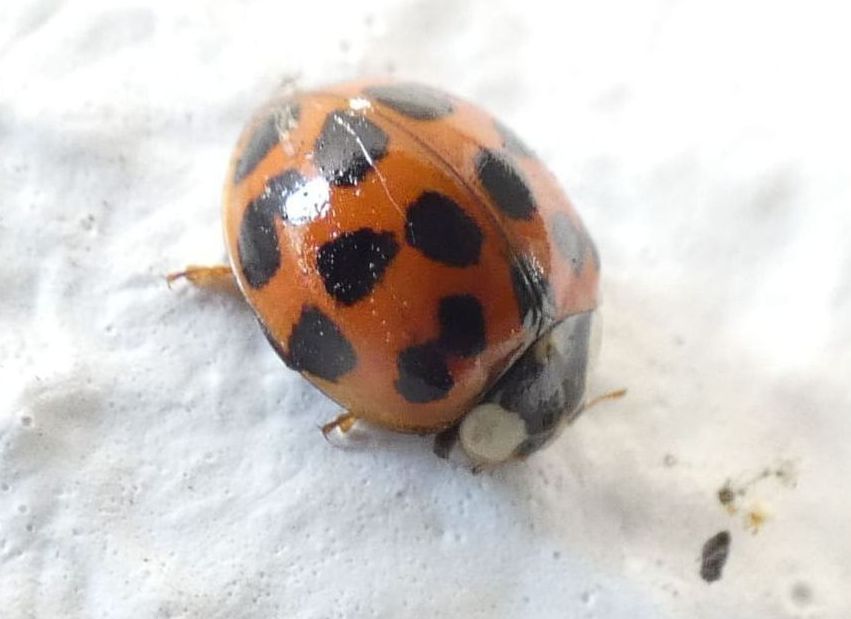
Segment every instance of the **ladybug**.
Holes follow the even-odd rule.
[[[441,91],[418,84],[372,81],[347,83],[308,92],[281,93],[257,111],[239,139],[225,183],[223,221],[230,266],[219,270],[232,274],[272,347],[288,367],[297,371],[348,411],[322,430],[347,429],[358,419],[400,432],[437,433],[445,456],[454,436],[474,463],[492,464],[528,455],[544,445],[583,408],[598,298],[599,256],[580,218],[550,172],[512,131],[478,107]],[[195,280],[203,279],[203,269],[195,269]]]

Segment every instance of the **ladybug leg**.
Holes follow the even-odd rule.
[[[594,313],[589,312],[566,318],[540,337],[509,369],[479,404],[465,416],[460,425],[459,437],[464,450],[478,466],[494,464],[525,457],[543,447],[566,425],[584,410],[585,390],[592,349],[592,328]]]
[[[583,412],[593,407],[602,402],[612,400],[623,398],[627,393],[627,388],[622,388],[595,397],[583,405],[580,412]]]
[[[442,459],[447,459],[452,450],[459,440],[459,424],[456,424],[444,430],[437,433],[434,438],[433,451],[436,456]]]
[[[358,419],[356,415],[350,412],[347,412],[340,415],[333,420],[323,425],[321,429],[323,436],[327,439],[329,433],[335,429],[339,429],[343,433],[350,431]]]
[[[175,281],[181,279],[185,279],[196,286],[204,288],[214,288],[231,289],[236,290],[236,281],[229,265],[201,266],[189,265],[184,271],[170,273],[166,277],[166,281],[169,286]]]

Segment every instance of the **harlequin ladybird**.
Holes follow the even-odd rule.
[[[465,452],[477,463],[495,463],[534,452],[582,408],[599,279],[599,256],[582,222],[550,173],[515,133],[476,106],[432,88],[395,82],[360,82],[276,97],[257,112],[238,141],[224,190],[224,230],[232,271],[271,345],[286,364],[304,376],[349,412],[325,429],[362,419],[397,431],[431,433],[455,427]]]

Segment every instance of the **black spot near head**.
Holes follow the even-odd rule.
[[[485,322],[482,305],[474,295],[456,295],[442,298],[439,303],[438,312],[438,317],[440,328],[439,345],[448,353],[464,357],[475,356],[484,350],[486,343]]]
[[[397,366],[399,373],[399,377],[395,383],[396,390],[408,401],[414,403],[425,403],[439,400],[445,397],[454,386],[454,382],[447,366],[444,354],[436,344],[432,343],[412,346],[402,351],[397,358]]]
[[[540,300],[535,293],[534,289],[529,284],[527,275],[522,265],[519,261],[514,261],[511,266],[511,276],[515,299],[517,303],[520,322],[527,327],[534,322],[535,318],[540,312]]]
[[[280,268],[280,253],[277,232],[275,226],[275,214],[273,205],[259,198],[250,203],[246,209],[241,222],[237,246],[240,265],[244,276],[250,287],[256,289],[264,287]]]
[[[418,84],[393,84],[368,87],[364,91],[367,96],[372,97],[400,114],[419,120],[432,120],[444,117],[453,112],[453,106],[449,97],[441,91]]]
[[[535,154],[517,135],[513,130],[498,120],[494,120],[494,125],[501,137],[503,148],[509,153],[516,156],[533,158]]]
[[[547,305],[552,302],[549,298],[551,291],[548,281],[538,264],[526,259],[518,258],[513,261],[511,267],[511,276],[520,322],[529,329],[535,326],[542,327],[550,309]]]
[[[243,149],[240,157],[236,164],[234,174],[234,183],[238,183],[251,173],[260,162],[280,140],[282,130],[290,130],[294,128],[300,117],[300,107],[297,102],[287,102],[269,112],[267,116],[258,123]]]
[[[317,266],[327,291],[336,300],[345,305],[352,305],[369,294],[381,278],[388,265],[397,254],[399,247],[392,232],[376,232],[366,227],[353,232],[348,232],[321,246],[317,253]]]
[[[388,137],[384,131],[360,113],[344,110],[338,110],[329,114],[315,143],[314,162],[324,177],[331,183],[338,186],[353,186],[361,182],[372,166],[387,154]]]
[[[288,341],[288,365],[295,370],[307,372],[317,377],[333,382],[353,369],[356,364],[356,355],[353,347],[336,324],[318,308],[306,305],[302,310],[298,323],[294,326]]]
[[[475,221],[453,200],[437,192],[428,191],[423,193],[407,207],[406,228],[406,239],[409,244],[433,260],[455,267],[464,267],[478,264],[482,241],[482,233]]]
[[[499,154],[487,149],[482,149],[477,156],[475,163],[477,174],[480,182],[496,206],[509,217],[513,219],[530,219],[536,210],[536,206],[531,192],[522,176],[506,158]]]

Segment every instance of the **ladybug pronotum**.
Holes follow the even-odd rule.
[[[348,428],[357,418],[401,432],[456,434],[464,450],[476,463],[489,464],[527,455],[543,446],[564,424],[582,411],[598,296],[599,257],[583,224],[551,173],[509,129],[472,104],[422,85],[389,82],[358,82],[276,97],[256,113],[240,137],[225,184],[223,222],[232,273],[268,339],[282,360],[348,411],[325,428]]]

